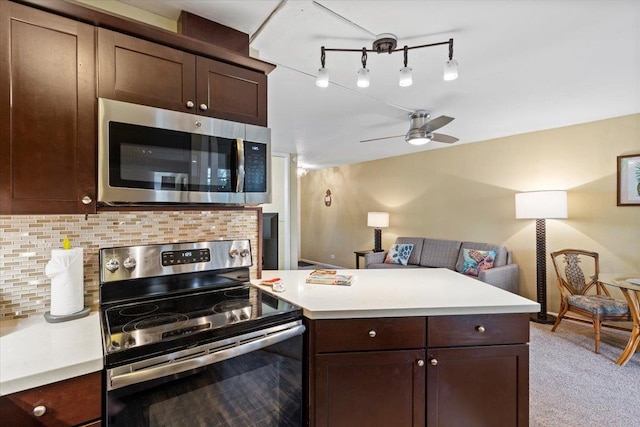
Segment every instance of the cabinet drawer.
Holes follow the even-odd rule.
[[[408,317],[406,318],[382,318],[360,319],[342,319],[320,320],[316,321],[315,330],[315,348],[317,353],[348,351],[421,348],[425,346],[426,340],[426,321],[424,317]]]
[[[529,317],[527,313],[512,314],[470,315],[432,317],[428,318],[428,347],[470,346],[525,343],[529,341]]]
[[[101,372],[97,372],[85,375],[1,397],[6,402],[1,406],[8,411],[12,411],[18,419],[22,419],[25,425],[63,426],[82,425],[99,419],[101,415]],[[45,409],[43,414],[39,416],[34,416],[34,410],[37,406]]]

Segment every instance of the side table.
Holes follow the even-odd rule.
[[[363,250],[361,251],[354,251],[356,259],[356,269],[359,269],[359,261],[360,257],[363,257],[363,259],[365,255],[369,253],[373,253],[373,250]]]

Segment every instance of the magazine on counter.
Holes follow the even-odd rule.
[[[353,280],[353,276],[351,275],[337,274],[337,270],[321,269],[316,269],[310,273],[306,280],[306,283],[315,284],[320,284],[339,285],[348,286],[352,284]]]

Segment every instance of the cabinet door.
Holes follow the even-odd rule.
[[[425,410],[424,403],[425,381],[424,350],[404,350],[402,351],[387,351],[319,354],[315,356],[315,426],[329,427],[378,426],[383,427],[424,426]]]
[[[436,349],[428,349],[427,374],[427,424],[431,427],[474,427],[499,427],[528,426],[528,373],[529,369],[528,344],[516,345]]]
[[[9,2],[0,2],[0,214],[35,214],[92,213],[96,211],[95,192],[96,155],[95,29],[91,26]],[[81,202],[84,196],[89,197],[87,205]]]
[[[1,419],[12,420],[14,426],[52,426],[99,425],[99,420],[101,413],[101,372],[96,372],[44,386],[3,396],[0,400]]]
[[[262,126],[267,126],[267,76],[263,73],[201,57],[197,57],[197,86],[198,114],[204,114],[214,117],[234,121]]]
[[[133,103],[179,111],[195,113],[195,56],[185,52],[101,28],[98,31],[98,96]]]

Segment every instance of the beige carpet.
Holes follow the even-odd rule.
[[[640,353],[636,353],[625,366],[621,367],[615,363],[627,342],[630,333],[603,327],[600,355],[594,353],[593,329],[591,325],[567,320],[563,320],[556,332],[550,332],[551,326],[531,323],[530,362],[530,427],[573,427],[594,426],[623,427],[640,426]]]

